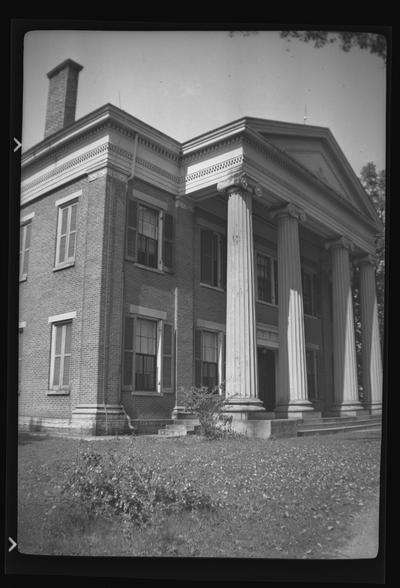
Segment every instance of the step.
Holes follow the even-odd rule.
[[[356,424],[349,426],[345,427],[341,426],[334,426],[319,428],[308,429],[304,430],[300,429],[297,432],[297,436],[302,437],[306,436],[330,434],[348,432],[354,431],[369,430],[379,430],[381,427],[380,423],[363,423],[361,424]]]
[[[305,423],[304,421],[298,426],[298,430],[302,431],[319,428],[339,427],[343,428],[347,428],[356,425],[381,425],[381,419],[371,418],[365,419],[367,418],[343,417],[341,418],[334,418],[324,419],[320,421],[311,423],[309,422]]]
[[[158,431],[158,435],[164,437],[181,437],[186,436],[186,430],[182,431],[181,429],[177,430],[171,429],[161,429]]]

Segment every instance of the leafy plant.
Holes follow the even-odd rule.
[[[209,439],[218,439],[235,434],[231,427],[232,417],[227,416],[223,413],[226,409],[227,400],[224,392],[223,385],[220,385],[211,390],[206,387],[193,387],[183,392],[185,408],[189,413],[196,415],[199,420],[202,434]]]

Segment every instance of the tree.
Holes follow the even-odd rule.
[[[305,42],[314,42],[314,47],[319,48],[323,47],[327,44],[332,43],[339,42],[343,51],[348,52],[353,47],[358,47],[378,56],[386,63],[386,57],[387,51],[386,38],[382,35],[374,33],[364,32],[352,32],[344,31],[340,32],[334,31],[282,31],[280,36],[289,40],[296,39]]]
[[[375,163],[369,162],[361,169],[360,180],[362,185],[373,205],[381,222],[385,225],[385,170],[377,171]],[[381,343],[383,342],[384,330],[384,309],[385,287],[385,238],[384,233],[377,235],[376,242],[376,285],[379,327]],[[362,383],[361,348],[362,326],[360,313],[359,290],[359,270],[357,266],[354,268],[353,281],[355,328],[358,374],[358,380],[361,388],[360,392],[362,397]]]

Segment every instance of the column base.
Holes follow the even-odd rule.
[[[293,402],[283,405],[279,405],[275,407],[276,418],[280,419],[284,418],[297,419],[302,419],[306,417],[311,415],[315,410],[314,406],[310,401],[306,400],[300,400],[302,401]]]
[[[363,406],[364,409],[368,410],[369,414],[374,415],[382,415],[382,404],[383,403],[380,402],[376,403],[364,403]]]
[[[264,412],[265,410],[263,403],[260,399],[256,398],[243,398],[243,399],[234,397],[230,400],[228,399],[223,409],[224,413],[237,413],[260,412]]]
[[[363,413],[367,412],[364,406],[362,406],[360,402],[354,401],[356,402],[350,402],[332,406],[325,413],[324,411],[324,416],[357,416]]]
[[[115,435],[129,433],[128,419],[122,405],[108,405],[86,404],[84,405],[79,405],[72,411],[71,427],[75,432],[81,435],[95,436],[102,435]]]

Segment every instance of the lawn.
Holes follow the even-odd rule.
[[[362,435],[332,435],[320,437],[267,440],[241,438],[209,441],[199,436],[163,440],[146,436],[87,441],[46,437],[25,434],[20,436],[18,462],[18,549],[23,553],[75,555],[132,556],[150,556],[296,558],[334,558],[336,551],[351,535],[352,519],[379,495],[380,440],[376,432]],[[218,505],[216,509],[201,511],[156,512],[146,525],[126,524],[116,515],[111,521],[99,515],[89,522],[81,516],[82,504],[64,505],[61,495],[61,487],[68,483],[71,465],[76,461],[79,452],[88,448],[103,455],[115,452],[122,457],[128,454],[142,460],[155,472],[162,471],[173,477],[185,475],[200,494],[210,496]]]

